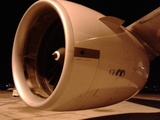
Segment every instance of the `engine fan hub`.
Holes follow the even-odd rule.
[[[63,65],[65,53],[65,47],[64,49],[63,47],[59,49],[53,53],[52,54],[54,58],[55,61],[59,61],[57,62],[61,65]]]
[[[59,60],[61,55],[60,55],[59,51],[56,51],[52,54],[54,58],[54,60],[58,61]]]

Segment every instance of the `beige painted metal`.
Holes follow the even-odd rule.
[[[14,41],[12,61],[13,73],[14,81],[17,89],[23,101],[28,105],[37,109],[50,110],[76,110],[100,107],[114,104],[129,98],[141,90],[148,77],[149,69],[149,61],[147,53],[139,41],[121,25],[123,21],[117,18],[103,15],[93,10],[78,4],[67,1],[59,0],[40,0],[35,3],[27,10],[22,19],[17,30]],[[33,86],[30,81],[27,85],[28,78],[27,80],[25,76],[23,54],[29,31],[32,30],[32,26],[36,23],[37,17],[42,16],[44,11],[52,12],[52,19],[59,17],[62,21],[65,37],[65,57],[63,69],[57,86],[53,92],[49,96],[45,95],[45,91],[41,87],[37,88],[37,91],[31,91],[29,86]],[[97,53],[96,57],[88,55],[84,57],[83,56],[84,51],[88,52],[93,51]],[[81,47],[82,51],[81,56],[76,56],[78,54],[74,52]],[[38,81],[36,77],[33,75],[35,81]],[[41,32],[36,35],[44,35]],[[38,91],[39,96],[35,95]],[[37,44],[38,44],[42,41],[39,40]],[[45,30],[48,28],[43,26]],[[33,68],[33,73],[36,72]]]
[[[130,32],[136,36],[143,45],[147,51],[151,60],[152,60],[156,57],[154,56],[159,56],[160,54],[160,7],[159,7],[153,11],[140,19],[127,27],[127,28]]]

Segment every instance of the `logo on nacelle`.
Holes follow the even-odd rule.
[[[126,73],[126,71],[122,69],[114,70],[116,69],[111,69],[109,72],[110,75],[119,76],[120,77],[124,77]]]

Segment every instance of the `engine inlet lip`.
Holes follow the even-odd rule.
[[[23,101],[28,105],[35,108],[46,110],[53,109],[49,103],[52,102],[52,103],[56,102],[61,95],[62,95],[63,91],[62,89],[65,89],[67,80],[69,80],[70,74],[72,68],[74,52],[74,41],[73,30],[71,22],[68,14],[66,10],[62,4],[60,2],[56,1],[51,1],[42,0],[35,2],[26,12],[22,18],[17,29],[14,41],[12,55],[12,67],[14,82],[17,89]],[[59,84],[49,97],[45,98],[42,98],[33,94],[29,88],[26,81],[23,68],[24,64],[23,57],[23,51],[25,43],[25,40],[27,36],[27,31],[28,33],[29,29],[33,22],[33,17],[34,19],[37,15],[46,10],[52,10],[56,12],[59,16],[62,22],[64,30],[66,46],[65,48],[66,54],[65,52],[65,57],[63,69]],[[17,63],[19,64],[17,66],[16,62]],[[56,92],[59,91],[58,93]]]

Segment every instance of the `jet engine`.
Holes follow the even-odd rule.
[[[63,111],[72,110],[78,110],[94,108],[106,106],[114,104],[127,99],[139,92],[143,87],[147,80],[149,71],[149,61],[147,53],[143,46],[136,37],[135,37],[121,25],[125,22],[118,18],[104,15],[84,6],[71,2],[63,0],[39,0],[32,5],[25,13],[21,20],[17,29],[13,45],[12,60],[12,67],[15,86],[18,91],[20,96],[25,103],[30,106],[38,109],[47,110]]]

